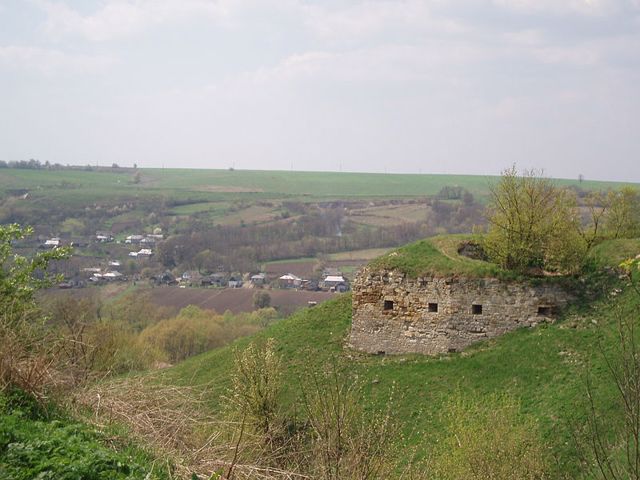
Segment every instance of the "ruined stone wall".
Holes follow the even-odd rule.
[[[412,279],[397,271],[372,271],[367,267],[361,271],[353,284],[353,323],[349,341],[352,347],[370,353],[419,353],[431,355],[462,350],[471,344],[484,339],[493,338],[520,327],[531,327],[543,322],[551,321],[557,309],[567,304],[570,296],[558,286],[546,284],[533,286],[525,283],[508,282],[493,278],[426,277]]]

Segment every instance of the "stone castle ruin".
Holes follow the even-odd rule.
[[[413,278],[398,270],[380,269],[368,266],[361,271],[353,284],[353,319],[349,342],[356,349],[375,354],[394,354],[417,353],[433,355],[450,352],[458,352],[478,341],[496,337],[521,327],[532,327],[540,323],[552,321],[557,311],[568,303],[569,295],[561,288],[553,283],[541,282],[537,285],[526,282],[505,281],[497,278],[476,278],[456,276],[428,276]]]

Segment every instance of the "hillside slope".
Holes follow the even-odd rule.
[[[241,340],[230,346],[194,357],[172,368],[145,376],[146,381],[156,384],[194,387],[206,393],[206,411],[214,416],[220,413],[224,394],[229,385],[234,359],[234,349],[241,349],[251,342],[274,338],[285,367],[284,404],[293,405],[299,397],[300,385],[308,381],[307,372],[322,372],[337,364],[351,378],[365,384],[363,404],[381,407],[388,399],[393,385],[399,394],[394,413],[402,423],[410,442],[426,450],[437,440],[441,430],[439,412],[455,392],[478,398],[497,393],[508,392],[520,400],[523,411],[538,420],[546,442],[556,459],[554,478],[564,475],[577,479],[581,466],[572,437],[577,425],[583,425],[589,413],[585,394],[587,372],[596,388],[597,401],[607,418],[616,418],[615,388],[607,374],[602,352],[612,353],[616,347],[615,327],[619,312],[637,308],[640,298],[630,289],[625,289],[616,276],[608,276],[598,284],[603,288],[600,299],[573,306],[566,311],[556,324],[519,330],[497,339],[484,342],[461,353],[432,357],[414,355],[392,356],[369,356],[350,350],[345,344],[351,321],[351,295],[344,295],[314,308],[304,310],[276,324],[252,338]],[[640,241],[603,246],[596,251],[596,263],[601,265],[618,260],[620,254],[640,249]]]
[[[594,313],[584,317],[571,313],[556,325],[530,330],[521,330],[494,341],[484,343],[464,353],[434,358],[418,356],[380,357],[361,355],[342,348],[350,326],[350,297],[344,297],[298,314],[274,326],[259,336],[275,338],[286,367],[286,401],[293,404],[306,371],[322,371],[334,362],[348,362],[350,374],[365,382],[371,402],[378,405],[387,400],[389,390],[394,383],[400,394],[397,413],[415,442],[429,438],[437,439],[439,425],[438,412],[452,394],[458,390],[475,397],[502,392],[509,392],[521,399],[523,410],[539,419],[547,442],[553,447],[568,469],[575,472],[577,461],[571,439],[573,424],[586,417],[585,388],[586,365],[591,363],[594,377],[598,384],[605,385],[602,359],[596,352],[596,344],[602,329],[609,334],[613,320],[606,312],[604,318],[598,312],[609,309],[606,303],[594,305]],[[233,348],[241,348],[249,342],[243,339],[233,347],[213,351],[187,361],[155,378],[168,385],[198,385],[209,392],[211,414],[219,413],[221,397],[228,385],[233,365]],[[613,398],[612,385],[602,389],[605,404],[609,407]],[[624,295],[622,303],[630,300]]]

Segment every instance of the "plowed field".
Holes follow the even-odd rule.
[[[234,313],[254,311],[253,295],[257,290],[244,288],[234,289],[183,288],[175,287],[156,287],[151,290],[153,302],[162,306],[182,308],[188,305],[194,305],[221,313],[228,310]],[[334,297],[336,293],[283,290],[265,290],[271,297],[271,306],[276,307],[282,314],[289,314],[301,307],[307,307],[309,301],[315,301],[319,303]]]

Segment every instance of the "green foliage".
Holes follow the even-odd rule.
[[[599,243],[589,252],[589,259],[593,260],[598,267],[615,267],[624,261],[635,256],[640,253],[640,238],[630,239],[619,238],[619,239],[606,240]]]
[[[32,229],[13,225],[0,225],[0,390],[10,386],[18,386],[35,395],[43,396],[51,380],[49,369],[51,365],[50,356],[55,344],[44,327],[43,319],[34,302],[34,295],[36,290],[50,284],[53,279],[46,275],[46,269],[50,261],[65,258],[70,252],[66,249],[56,249],[52,251],[40,252],[29,258],[13,253],[13,243],[24,238],[32,233]]]
[[[139,334],[129,325],[121,321],[101,321],[92,325],[87,334],[87,343],[91,349],[91,369],[95,372],[99,372],[103,375],[108,374],[119,374],[148,369],[157,361],[163,360],[167,357],[163,351],[142,341]]]
[[[491,198],[488,210],[489,230],[484,240],[483,246],[490,259],[504,268],[524,273],[533,268],[563,272],[572,272],[578,270],[586,252],[586,247],[580,235],[581,225],[574,198],[569,192],[554,185],[550,179],[541,177],[537,171],[526,171],[519,176],[515,166],[504,171],[500,180],[491,190]]]
[[[444,436],[437,446],[430,464],[429,478],[436,480],[489,480],[537,480],[548,478],[547,453],[536,421],[531,417],[522,415],[518,402],[512,397],[494,394],[484,397],[474,397],[468,398],[458,392],[452,398],[441,413],[444,429]]]
[[[121,297],[110,304],[101,315],[103,315],[111,320],[119,321],[131,327],[134,331],[139,332],[143,330],[147,326],[155,324],[161,320],[170,316],[171,312],[168,308],[159,307],[152,302],[150,292],[141,292],[136,290]]]
[[[34,233],[30,227],[21,227],[15,223],[9,225],[0,225],[0,315],[4,318],[12,312],[19,313],[34,307],[33,298],[35,291],[50,284],[54,278],[43,276],[50,261],[68,257],[70,250],[65,248],[36,253],[33,257],[29,258],[13,253],[13,243],[20,240]]]
[[[278,427],[276,423],[280,408],[279,398],[282,387],[282,366],[280,357],[276,350],[274,339],[269,339],[262,345],[252,343],[242,351],[235,350],[234,355],[235,359],[234,364],[235,368],[231,378],[231,387],[226,397],[228,412],[237,421],[243,421],[257,433],[263,436],[264,441],[270,444],[273,440],[274,432]]]
[[[605,227],[607,234],[614,238],[632,238],[640,236],[640,193],[637,189],[630,187],[624,187],[617,191],[610,191],[607,197],[608,205],[608,210],[605,221]]]
[[[250,313],[234,315],[229,313],[220,315],[211,310],[204,310],[192,305],[181,310],[177,316],[159,322],[146,328],[141,334],[140,341],[149,347],[165,353],[169,361],[176,362],[211,349],[222,346],[237,338],[253,334],[259,330],[276,316],[275,309],[265,309]]]
[[[46,479],[65,480],[109,480],[113,479],[122,480],[166,478],[161,473],[150,467],[151,459],[141,451],[126,447],[122,453],[118,453],[106,447],[103,443],[106,439],[100,434],[87,426],[70,420],[62,416],[47,414],[27,396],[14,391],[0,394],[0,478],[16,480]]]

